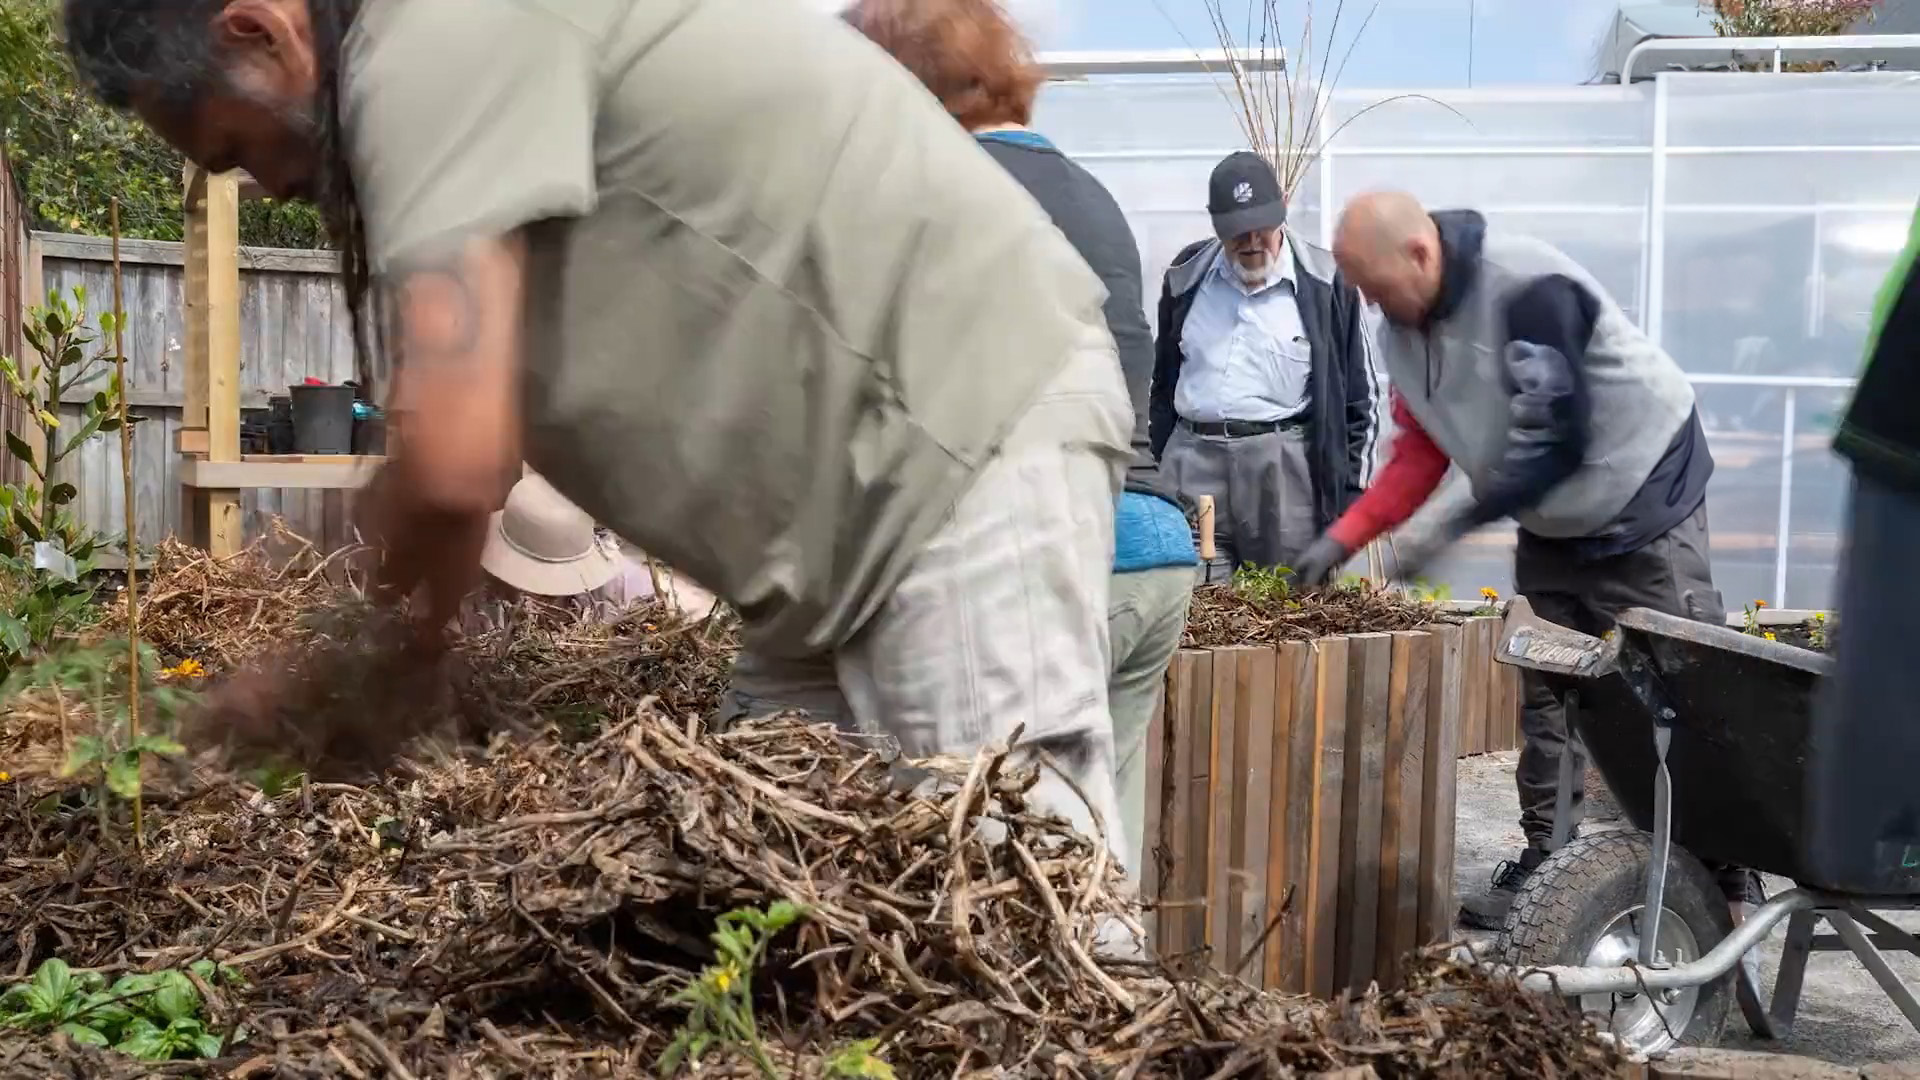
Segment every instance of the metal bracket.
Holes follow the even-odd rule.
[[[1669,709],[1655,715],[1654,734],[1657,763],[1654,784],[1654,815],[1651,853],[1648,866],[1645,904],[1642,921],[1639,960],[1643,966],[1655,967],[1659,928],[1664,906],[1664,895],[1671,849],[1671,776],[1666,762],[1672,736],[1670,724],[1675,714]]]

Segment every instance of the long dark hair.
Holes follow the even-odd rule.
[[[211,28],[227,0],[64,0],[67,45],[80,78],[107,106],[130,111],[137,96],[154,102],[158,108],[184,115],[201,95],[226,88],[225,70]],[[363,393],[372,394],[377,386],[375,360],[386,353],[385,305],[373,284],[364,229],[342,124],[341,58],[345,42],[363,0],[304,0],[310,17],[318,81],[312,111],[320,172],[316,199],[341,262],[343,282],[351,310],[357,375]]]

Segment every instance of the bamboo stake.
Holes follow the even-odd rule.
[[[125,521],[126,592],[128,635],[128,727],[130,743],[137,745],[140,735],[141,674],[138,645],[138,591],[136,545],[137,526],[133,461],[132,429],[127,409],[128,393],[124,344],[124,318],[118,198],[114,197],[110,204],[116,381],[119,389],[118,406]],[[136,789],[132,801],[133,826],[137,846],[144,848],[142,791]]]

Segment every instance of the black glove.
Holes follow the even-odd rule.
[[[1470,509],[1449,518],[1428,535],[1403,546],[1396,544],[1394,552],[1396,562],[1392,579],[1402,583],[1411,583],[1419,580],[1428,566],[1474,528],[1474,511]]]
[[[1295,584],[1302,588],[1324,585],[1338,568],[1345,564],[1352,553],[1329,534],[1322,534],[1294,561],[1293,572]]]

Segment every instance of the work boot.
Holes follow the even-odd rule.
[[[1741,905],[1749,912],[1766,901],[1761,875],[1757,871],[1736,867],[1727,866],[1714,868],[1715,877],[1726,898],[1736,913],[1741,913]]]
[[[1518,861],[1502,861],[1496,869],[1487,892],[1466,898],[1462,903],[1459,917],[1462,924],[1473,929],[1495,931],[1503,929],[1517,893],[1522,885],[1546,857],[1542,850],[1530,845],[1521,854]]]

